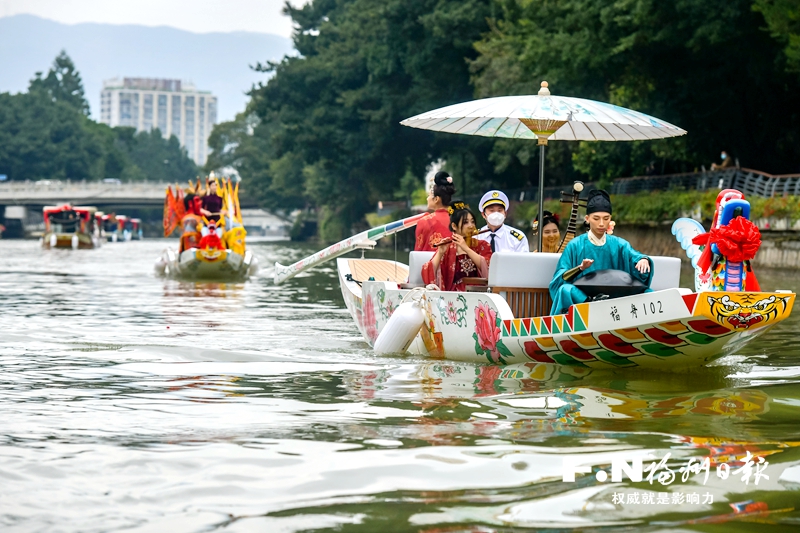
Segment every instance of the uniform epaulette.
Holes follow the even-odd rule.
[[[520,241],[522,240],[524,236],[522,233],[512,229],[509,230],[509,231],[511,235],[515,237],[516,239]]]

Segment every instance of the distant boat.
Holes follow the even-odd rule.
[[[141,219],[137,218],[131,218],[126,223],[126,230],[130,232],[132,240],[143,240],[143,231],[141,225]]]
[[[89,206],[72,206],[68,204],[58,206],[45,206],[43,211],[45,231],[41,241],[44,248],[89,249],[101,246],[100,231],[95,222],[95,216],[96,208]]]
[[[225,213],[219,221],[209,220],[194,210],[194,204],[189,205],[188,213],[184,200],[184,191],[178,187],[173,193],[171,186],[166,192],[164,215],[165,237],[180,229],[181,237],[178,250],[166,249],[154,266],[159,275],[179,279],[219,281],[244,281],[258,270],[257,260],[250,251],[246,249],[246,231],[242,222],[238,198],[238,187],[233,187],[230,181],[222,179],[220,188]]]

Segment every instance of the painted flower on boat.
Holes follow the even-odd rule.
[[[447,311],[447,316],[449,321],[454,324],[458,322],[458,315],[457,310],[454,303],[448,300],[446,311]]]
[[[371,343],[377,339],[378,334],[377,329],[377,321],[376,321],[374,304],[371,296],[367,295],[363,301],[363,326],[366,334]]]
[[[497,324],[497,319],[496,312],[486,303],[479,303],[475,309],[475,334],[478,346],[482,352],[487,353],[493,362],[498,362],[501,357],[497,347],[501,332]]]

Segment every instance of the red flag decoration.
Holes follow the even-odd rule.
[[[184,192],[182,188],[177,188],[177,193],[175,199],[174,207],[179,221],[182,220],[186,213],[184,198]]]
[[[164,235],[166,237],[173,233],[180,224],[181,217],[180,216],[176,205],[177,201],[173,195],[171,187],[168,187],[166,191],[163,219]]]

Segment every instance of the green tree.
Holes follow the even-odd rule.
[[[155,129],[137,133],[134,128],[126,127],[116,127],[114,131],[116,138],[115,146],[126,156],[129,165],[123,171],[123,179],[128,180],[172,181],[181,182],[194,179],[197,175],[199,170],[192,159],[188,157],[186,150],[180,147],[178,139],[174,136],[164,139],[159,129]]]
[[[640,143],[565,143],[575,169],[593,178],[604,180],[638,174],[653,159],[666,171],[689,170],[711,162],[722,148],[737,156],[743,165],[778,173],[797,170],[795,150],[800,109],[796,95],[798,84],[780,69],[781,44],[762,31],[763,17],[751,9],[753,0],[682,0],[676,3],[653,0],[578,0],[525,2],[514,0],[498,0],[498,18],[492,22],[493,29],[476,44],[480,56],[470,63],[478,96],[534,93],[542,79],[550,82],[553,93],[598,99],[649,113],[683,127],[690,133],[686,138]]]
[[[45,93],[54,101],[67,103],[77,109],[83,114],[88,116],[90,108],[84,94],[84,89],[80,75],[77,71],[73,62],[63,49],[55,59],[46,77],[42,78],[42,72],[36,73],[29,86],[29,92],[35,92],[40,91]]]
[[[392,196],[406,170],[420,176],[431,159],[460,152],[481,154],[473,171],[480,175],[491,168],[486,164],[490,147],[471,149],[475,139],[410,129],[398,125],[401,119],[436,107],[473,98],[465,58],[476,56],[472,44],[486,29],[489,0],[316,0],[297,9],[287,4],[285,11],[296,22],[295,45],[300,55],[286,58],[279,63],[259,66],[260,70],[275,72],[267,84],[254,88],[250,110],[259,121],[249,131],[244,120],[218,126],[220,133],[212,139],[214,162],[227,158],[239,165],[243,178],[259,182],[257,187],[270,201],[296,205],[306,203],[320,208],[319,232],[326,241],[342,238],[378,198]],[[255,145],[263,149],[264,158],[246,155]]]
[[[754,0],[753,9],[763,15],[772,36],[785,45],[784,50],[787,62],[787,70],[794,72],[800,72],[800,3],[796,0]]]
[[[0,174],[6,174],[13,180],[65,179],[70,180],[97,180],[107,178],[130,180],[184,181],[195,177],[198,169],[174,136],[165,140],[158,130],[137,133],[131,128],[113,128],[93,121],[88,117],[79,73],[63,51],[55,60],[53,68],[44,79],[38,72],[27,93],[16,94],[0,93]]]
[[[11,179],[54,179],[89,180],[103,178],[104,158],[102,131],[93,127],[93,123],[68,103],[53,100],[39,92],[14,95],[0,93],[0,173],[8,174]]]

